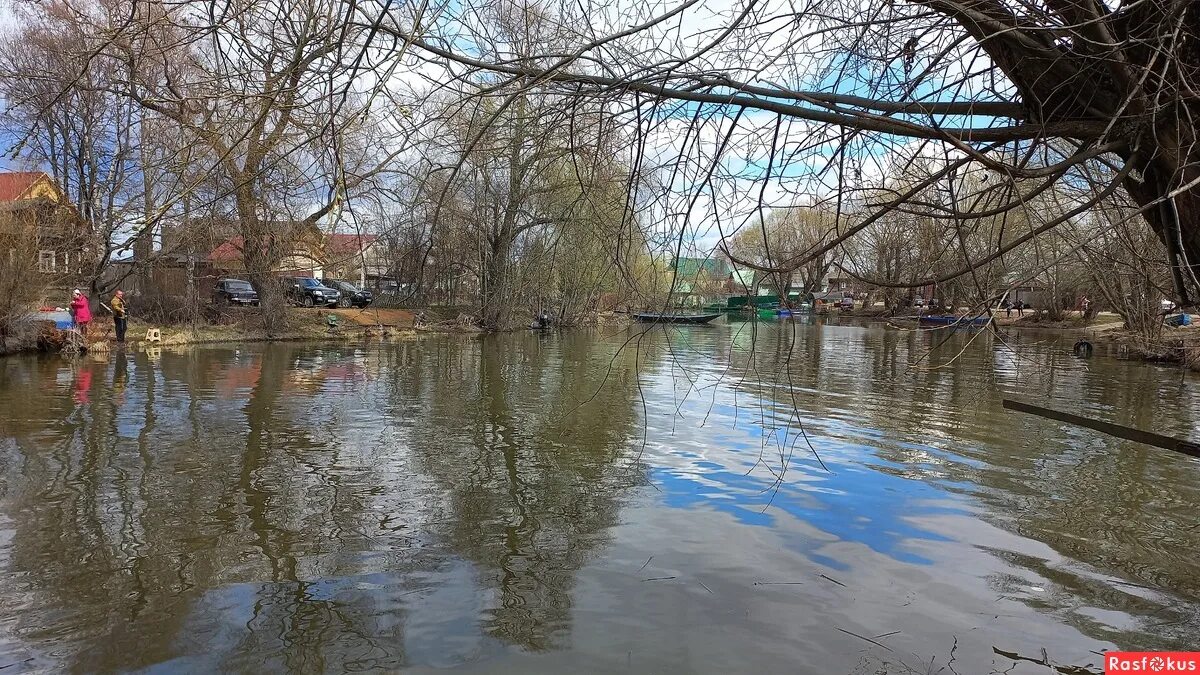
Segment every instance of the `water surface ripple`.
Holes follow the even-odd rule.
[[[1097,669],[1103,649],[1196,649],[1200,627],[1200,461],[1001,409],[1003,397],[1018,397],[1196,440],[1200,408],[1195,375],[1105,356],[1078,361],[1055,335],[939,335],[807,319],[780,323],[721,322],[696,328],[639,327],[471,338],[444,336],[392,344],[210,347],[152,355],[120,352],[78,360],[12,358],[0,361],[0,660],[6,672],[462,670],[496,672],[935,672],[949,662],[958,673],[1047,672],[992,649]]]

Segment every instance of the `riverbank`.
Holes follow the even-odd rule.
[[[318,309],[288,308],[284,327],[269,332],[263,327],[261,318],[254,309],[235,310],[224,315],[219,323],[186,323],[176,324],[146,321],[134,317],[130,319],[125,343],[130,346],[159,346],[168,347],[201,344],[302,341],[343,341],[414,336],[423,331],[446,331],[446,326],[437,322],[419,328],[417,316],[412,311],[396,309]],[[57,330],[46,324],[34,322],[25,333],[7,339],[0,346],[0,356],[31,351],[58,351],[80,342],[78,335],[72,331]],[[101,318],[91,324],[85,347],[91,351],[104,351],[115,345],[115,330],[111,321]],[[157,340],[153,339],[153,331],[157,331]]]
[[[1151,337],[1127,329],[1119,314],[1102,313],[1086,323],[1080,316],[1071,316],[1059,321],[1047,321],[1036,315],[1021,317],[996,317],[997,326],[1004,329],[1046,331],[1074,336],[1099,345],[1115,345],[1119,357],[1161,363],[1175,363],[1200,372],[1200,327],[1194,325],[1179,327],[1164,326],[1158,336]]]
[[[1115,345],[1121,357],[1141,360],[1149,362],[1178,364],[1194,371],[1200,372],[1200,327],[1192,326],[1172,328],[1166,326],[1158,337],[1150,338],[1122,328],[1098,334],[1097,342]]]
[[[414,310],[393,308],[286,308],[285,326],[269,332],[263,328],[261,316],[256,308],[222,306],[207,312],[205,319],[183,323],[147,321],[135,315],[130,318],[126,338],[126,345],[148,344],[147,333],[153,329],[159,330],[158,346],[178,346],[200,344],[347,340],[404,337],[428,333],[477,334],[485,333],[470,308],[459,306],[434,306]],[[52,352],[69,350],[85,345],[76,331],[55,329],[50,322],[34,319],[25,323],[23,330],[8,338],[0,338],[0,356],[33,351]],[[86,342],[88,350],[104,351],[115,344],[115,330],[110,316],[99,316],[92,324]],[[632,322],[629,316],[607,312],[595,315],[571,326],[612,325]],[[501,332],[528,330],[526,323],[518,322]]]
[[[1121,326],[1123,319],[1117,314],[1109,312],[1101,312],[1085,323],[1078,312],[1069,313],[1063,320],[1051,321],[1036,313],[1030,311],[1021,315],[999,312],[993,314],[996,325],[1004,327],[1051,329],[1056,330],[1085,330],[1089,331],[1106,330]],[[833,316],[850,317],[867,319],[886,320],[915,316],[920,312],[916,309],[910,309],[907,314],[895,315],[892,310],[881,305],[877,305],[869,308],[859,308],[852,310],[837,310],[827,315]]]
[[[1037,332],[1041,331],[1090,341],[1095,345],[1110,345],[1114,347],[1119,358],[1140,360],[1148,362],[1177,364],[1200,373],[1200,326],[1164,327],[1158,336],[1150,337],[1126,329],[1122,318],[1114,313],[1103,312],[1086,322],[1077,313],[1053,322],[1038,314],[1030,313],[1020,316],[998,315],[994,317],[997,328],[1004,330]],[[831,316],[890,322],[893,318],[888,310],[878,307],[846,311],[839,311]]]
[[[229,309],[214,323],[176,324],[148,322],[133,318],[130,322],[126,340],[129,346],[153,345],[167,347],[207,344],[318,341],[345,341],[402,338],[427,333],[482,333],[472,317],[452,308],[429,308],[419,311],[371,307],[363,309],[332,309],[288,308],[285,327],[269,332],[263,329],[260,315],[253,309]],[[1150,339],[1125,329],[1119,315],[1102,313],[1086,324],[1078,315],[1058,321],[1048,321],[1037,315],[995,317],[997,327],[1005,330],[1044,331],[1086,339],[1097,345],[1114,345],[1119,357],[1161,363],[1176,363],[1200,372],[1200,326],[1164,328],[1160,336]],[[79,338],[71,332],[48,329],[44,324],[24,335],[0,341],[0,356],[24,352],[70,350],[69,342]],[[102,318],[93,324],[87,343],[90,351],[104,352],[116,344],[112,321]],[[832,312],[824,316],[880,321],[894,318],[877,308]],[[610,314],[597,317],[599,325],[626,322],[628,317]],[[159,341],[147,340],[150,329],[158,329]]]
[[[254,313],[235,323],[167,326],[159,326],[131,320],[126,342],[132,344],[149,343],[147,331],[158,328],[161,338],[156,344],[163,346],[240,342],[326,341],[397,337],[416,334],[414,313],[404,310],[344,309],[321,310],[289,308],[286,325],[281,329],[268,332],[262,327],[260,318]],[[111,343],[115,339],[112,326],[108,325],[98,340]]]

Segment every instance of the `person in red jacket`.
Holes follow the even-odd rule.
[[[89,300],[79,289],[74,289],[73,296],[70,305],[70,312],[77,327],[82,335],[86,336],[88,325],[92,319]]]

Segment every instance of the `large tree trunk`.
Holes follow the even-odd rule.
[[[501,232],[491,243],[489,254],[484,266],[483,291],[481,298],[481,320],[484,328],[488,330],[500,330],[507,327],[511,313],[509,305],[508,272],[512,242],[506,232]]]
[[[145,140],[140,146],[143,199],[143,218],[142,229],[137,234],[133,244],[133,254],[134,262],[137,267],[137,283],[139,291],[143,296],[148,294],[153,290],[157,296],[158,289],[152,289],[149,260],[153,252],[153,223],[156,218],[152,175],[150,170],[149,141]],[[151,130],[147,128],[146,117],[141,117],[140,128],[144,140],[150,138]]]
[[[274,269],[273,256],[262,249],[260,236],[246,236],[244,243],[243,262],[245,267],[247,279],[259,296],[259,310],[262,318],[264,331],[270,336],[278,333],[286,326],[286,300],[281,283]]]
[[[1192,187],[1173,197],[1169,196],[1176,185],[1185,184],[1200,177],[1200,171],[1193,169],[1176,170],[1165,160],[1156,160],[1149,164],[1140,181],[1130,178],[1125,181],[1125,188],[1143,210],[1144,217],[1166,247],[1177,298],[1184,306],[1195,306],[1200,288],[1196,288],[1196,279],[1200,272],[1200,188]],[[1200,162],[1200,148],[1189,153],[1194,156],[1192,163]]]
[[[1016,5],[998,0],[976,0],[964,3],[947,0],[917,0],[957,21],[983,48],[1016,87],[1030,122],[1067,123],[1088,120],[1105,124],[1107,139],[1126,142],[1120,157],[1135,170],[1123,184],[1170,253],[1176,292],[1186,305],[1196,304],[1197,268],[1200,263],[1200,187],[1191,183],[1200,179],[1200,149],[1194,123],[1200,114],[1192,83],[1200,63],[1200,15],[1195,2],[1154,3],[1122,3],[1119,10],[1108,10],[1105,3],[1070,0],[1053,0],[1040,6],[1064,32],[1057,32],[1013,10]],[[1172,200],[1170,192],[1183,188]]]
[[[792,276],[792,271],[775,273],[776,286],[781,306],[786,308],[791,307],[788,298],[791,290]]]
[[[284,293],[275,269],[277,257],[270,226],[261,222],[258,216],[257,201],[248,189],[242,189],[237,196],[236,202],[243,239],[242,259],[248,281],[258,294],[263,327],[268,336],[278,334],[286,325],[286,303]]]
[[[1188,305],[1195,304],[1197,266],[1200,262],[1200,188],[1192,183],[1200,179],[1200,152],[1195,123],[1200,111],[1193,91],[1195,74],[1200,66],[1200,42],[1195,37],[1200,27],[1200,13],[1192,3],[1134,3],[1129,9],[1113,19],[1126,59],[1137,66],[1137,86],[1131,87],[1139,104],[1127,111],[1134,132],[1123,158],[1142,175],[1132,174],[1125,182],[1126,191],[1144,208],[1145,217],[1167,249],[1179,300]],[[1169,54],[1163,54],[1163,38],[1174,32],[1186,36]],[[1108,96],[1114,103],[1129,98],[1124,91],[1117,96]],[[1171,199],[1171,191],[1189,186]]]

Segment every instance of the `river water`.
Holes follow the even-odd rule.
[[[270,345],[109,354],[75,361],[31,357],[0,360],[0,665],[6,672],[462,670],[484,672],[1052,673],[1016,656],[1099,669],[1102,650],[1200,648],[1200,461],[1000,408],[1007,395],[1200,441],[1200,378],[1103,354],[1078,361],[1065,338],[909,331],[811,322],[740,323],[723,320],[706,327],[624,327],[543,335],[439,336],[382,345]]]

